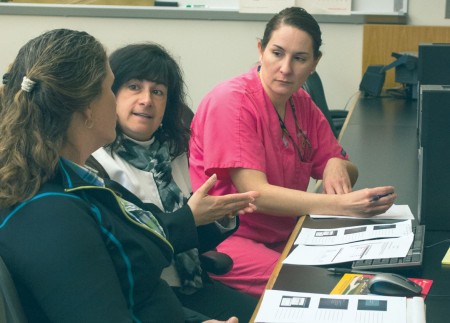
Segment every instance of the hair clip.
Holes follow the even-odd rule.
[[[34,86],[36,83],[37,82],[33,81],[25,76],[24,75],[21,85],[21,89],[26,92],[31,92],[33,90]]]
[[[10,73],[6,73],[4,74],[3,75],[2,80],[2,84],[7,84],[9,80]]]

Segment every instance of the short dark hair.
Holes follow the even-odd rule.
[[[168,95],[165,113],[162,121],[163,127],[157,130],[155,135],[160,142],[169,141],[172,156],[176,156],[188,150],[189,130],[187,126],[183,124],[182,119],[183,109],[189,109],[185,101],[185,86],[181,69],[175,60],[164,47],[158,44],[150,42],[145,43],[133,44],[115,50],[109,57],[110,65],[115,77],[112,89],[115,95],[123,85],[132,79],[143,80],[164,84],[168,90]],[[117,135],[116,140],[109,146],[114,150],[119,146],[123,136],[123,132],[118,123],[117,128]]]
[[[304,31],[311,36],[313,43],[313,47],[314,57],[317,58],[321,56],[320,47],[322,44],[321,31],[317,22],[312,15],[309,14],[305,9],[298,7],[291,7],[282,10],[271,18],[269,22],[267,23],[261,43],[262,48],[265,49],[272,36],[273,31],[277,30],[282,25],[288,25]]]

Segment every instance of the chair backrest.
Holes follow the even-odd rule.
[[[186,105],[183,107],[182,114],[182,119],[183,123],[186,127],[190,128],[191,123],[194,116],[194,112],[187,106]]]
[[[25,315],[13,281],[9,272],[2,258],[0,256],[0,322],[17,323],[26,323],[27,320]]]
[[[338,136],[339,132],[336,128],[333,121],[332,116],[327,103],[323,86],[322,82],[318,73],[314,71],[308,78],[304,84],[303,87],[309,94],[314,102],[320,109],[328,121],[332,130],[336,137]]]

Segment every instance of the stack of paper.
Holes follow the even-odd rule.
[[[326,229],[317,229],[303,228],[295,242],[297,246],[284,261],[285,264],[304,265],[321,265],[348,262],[357,260],[390,258],[397,257],[405,257],[413,241],[414,237],[412,230],[411,220],[394,223],[358,226]]]
[[[313,322],[318,323],[330,323],[345,322],[360,323],[367,322],[390,323],[425,323],[425,308],[423,298],[419,297],[408,299],[404,297],[393,297],[369,295],[334,295],[303,293],[273,290],[266,290],[264,294],[262,302],[255,320],[258,323],[268,322],[275,323],[279,322],[288,323],[309,323]]]
[[[369,219],[373,219],[396,220],[403,220],[414,219],[414,215],[412,214],[411,210],[408,205],[396,205],[394,204],[384,213],[370,217]],[[327,218],[353,219],[363,219],[367,217],[361,216],[347,216],[337,215],[339,216],[333,215],[317,215],[311,214],[310,217],[314,219]]]

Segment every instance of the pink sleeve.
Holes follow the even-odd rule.
[[[260,138],[257,119],[254,112],[255,108],[250,99],[238,91],[223,90],[219,86],[204,99],[200,105],[193,122],[191,143],[197,141],[203,152],[203,161],[204,173],[209,176],[216,173],[220,179],[228,179],[228,168],[245,168],[256,169],[264,172],[266,167],[264,147]],[[195,147],[193,147],[192,154],[195,154]],[[202,158],[199,156],[191,156],[195,158]]]

